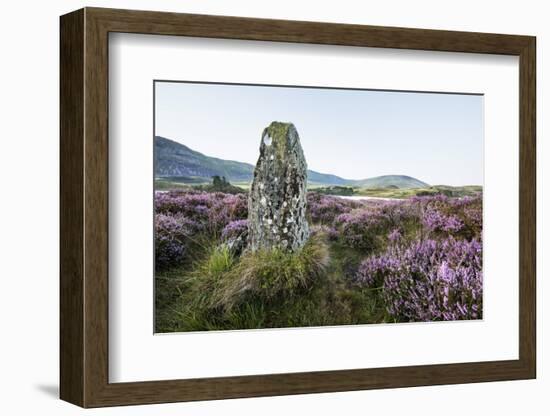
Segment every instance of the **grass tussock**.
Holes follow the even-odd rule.
[[[382,321],[385,317],[377,315],[381,308],[377,297],[369,290],[348,289],[343,271],[347,266],[347,262],[342,261],[340,252],[327,242],[326,235],[320,233],[312,237],[302,249],[294,253],[281,250],[262,250],[255,252],[246,252],[240,257],[234,257],[225,245],[213,245],[206,249],[201,257],[187,274],[184,269],[174,270],[164,278],[157,279],[157,298],[161,297],[164,292],[177,293],[169,308],[164,308],[156,315],[156,327],[159,332],[197,331],[224,329],[245,329],[298,327],[352,324],[375,320]]]
[[[308,290],[320,279],[322,279],[329,263],[329,254],[326,242],[320,237],[316,236],[310,239],[302,249],[293,253],[281,249],[265,250],[244,253],[239,260],[234,259],[230,251],[224,246],[215,247],[196,269],[195,276],[198,291],[204,300],[203,305],[214,309],[221,308],[228,313],[237,305],[255,297],[260,297],[268,302],[280,297],[295,296]]]

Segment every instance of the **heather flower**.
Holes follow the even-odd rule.
[[[155,268],[158,270],[178,265],[182,262],[185,257],[189,243],[189,237],[202,228],[201,225],[194,221],[180,214],[173,215],[169,214],[157,214],[155,217]]]
[[[402,234],[399,228],[394,228],[388,235],[388,239],[390,242],[395,244],[395,243],[399,242],[402,238]]]
[[[315,193],[308,193],[308,213],[313,223],[321,223],[330,225],[338,215],[349,212],[354,209],[362,206],[361,202]]]
[[[207,231],[214,234],[219,232],[228,224],[232,221],[242,219],[246,219],[248,215],[247,202],[246,196],[242,194],[235,195],[218,192],[212,193],[192,191],[172,191],[170,192],[157,192],[155,195],[155,210],[157,214],[182,214],[189,218],[202,224]]]
[[[422,220],[424,226],[427,230],[432,231],[443,231],[453,233],[457,232],[461,230],[463,226],[463,222],[455,215],[446,215],[437,209],[430,207],[428,207],[424,213]]]
[[[226,240],[239,237],[248,231],[248,220],[236,220],[231,222],[225,226],[222,232],[222,240]]]
[[[339,236],[339,233],[337,229],[333,227],[329,227],[327,231],[327,234],[329,241],[334,241],[338,240]]]
[[[417,206],[422,213],[421,217],[421,221],[425,231],[430,235],[434,234],[447,235],[449,234],[469,240],[481,237],[482,227],[482,199],[481,195],[458,198],[451,198],[441,195],[436,196],[422,197],[416,197],[409,199],[410,203]]]
[[[398,321],[421,321],[444,320],[478,319],[482,318],[482,273],[481,242],[477,240],[458,240],[451,237],[438,241],[429,239],[416,241],[408,246],[392,246],[382,255],[369,257],[361,263],[356,278],[360,285],[381,287],[388,314]]]
[[[409,222],[417,221],[418,214],[416,208],[404,201],[378,201],[375,203],[367,204],[363,207],[337,216],[333,224],[339,228],[342,242],[350,247],[367,250],[372,250],[382,245],[387,241],[389,231],[400,227]],[[392,238],[397,238],[397,234],[393,234]]]

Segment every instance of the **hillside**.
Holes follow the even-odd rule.
[[[404,175],[385,175],[356,181],[352,181],[352,185],[363,188],[381,188],[396,187],[400,189],[418,188],[422,188],[429,187],[429,184],[412,177]]]
[[[233,182],[237,182],[250,181],[252,178],[253,166],[249,164],[233,161],[224,160],[207,156],[191,149],[184,145],[156,135],[155,140],[155,177],[206,178],[209,182],[211,177],[215,175],[224,176]]]
[[[155,136],[155,177],[177,183],[193,184],[210,182],[212,177],[216,175],[227,178],[231,183],[247,183],[252,181],[254,166],[246,163],[221,159],[207,156],[182,144],[160,136]],[[352,180],[329,174],[308,170],[308,181],[311,186],[351,186],[361,188],[386,188],[390,187],[404,189],[430,187],[426,183],[412,177],[403,175],[388,175],[359,180]]]

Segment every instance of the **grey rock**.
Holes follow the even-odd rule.
[[[260,148],[260,155],[256,165],[248,202],[249,218],[249,225],[248,248],[253,251],[260,249],[282,248],[293,251],[303,246],[309,237],[309,229],[306,217],[306,207],[307,165],[296,128],[290,123],[273,122],[262,133]]]
[[[240,256],[247,246],[248,236],[248,230],[236,236],[229,238],[223,243],[229,250],[234,256]]]

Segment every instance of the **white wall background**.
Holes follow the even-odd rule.
[[[536,35],[538,43],[538,216],[538,302],[539,360],[537,380],[345,393],[311,395],[91,410],[88,414],[117,415],[212,415],[347,414],[462,415],[466,414],[545,415],[550,409],[550,361],[546,360],[544,348],[550,332],[542,330],[545,323],[545,301],[550,301],[550,285],[545,283],[544,248],[550,237],[550,227],[541,214],[549,206],[548,192],[542,193],[550,171],[542,166],[550,162],[550,146],[546,144],[544,130],[545,102],[550,101],[545,63],[550,54],[550,29],[545,2],[532,0],[448,1],[425,0],[409,1],[315,1],[281,0],[273,1],[233,0],[224,2],[213,0],[158,0],[82,1],[54,0],[47,2],[21,0],[17,2],[5,2],[0,17],[2,59],[0,63],[0,138],[0,173],[3,202],[0,206],[0,309],[2,336],[0,344],[0,414],[34,414],[77,415],[83,410],[58,400],[58,122],[59,53],[58,16],[84,6],[95,6],[288,19]]]

